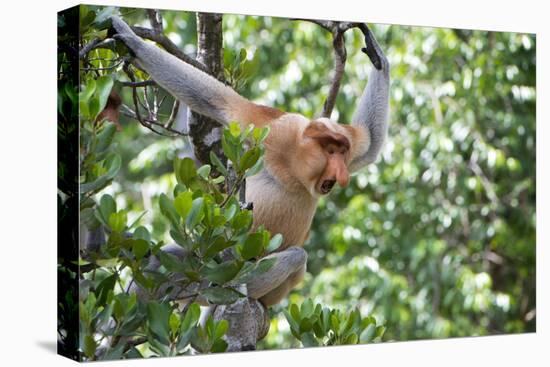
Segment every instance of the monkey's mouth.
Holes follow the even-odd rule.
[[[336,180],[324,180],[321,185],[320,188],[321,195],[322,194],[327,194],[331,191],[334,186],[336,182]]]

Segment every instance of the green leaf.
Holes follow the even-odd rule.
[[[285,309],[283,309],[283,312],[291,328],[292,329],[298,331],[299,329],[299,324],[293,318],[289,312]]]
[[[101,153],[107,150],[111,144],[117,129],[116,124],[109,122],[105,122],[101,131],[97,135],[97,144],[95,148],[95,153]]]
[[[290,314],[295,322],[299,325],[299,324],[301,321],[301,317],[299,309],[297,305],[293,303],[293,304],[290,305],[289,310]]]
[[[175,335],[180,326],[180,320],[176,314],[172,313],[169,318],[169,327],[172,334]]]
[[[360,318],[360,314],[359,311],[355,310],[349,313],[347,321],[341,325],[341,329],[339,332],[340,335],[343,335],[347,333],[352,327],[358,318]]]
[[[222,138],[222,148],[227,158],[234,163],[238,162],[239,151],[239,147],[235,141],[231,134],[228,130],[224,130],[224,132]]]
[[[260,143],[265,141],[265,140],[268,136],[270,132],[270,127],[268,126],[261,129],[261,132],[258,138],[257,137],[257,142]]]
[[[116,175],[120,169],[121,165],[121,159],[118,154],[114,154],[106,159],[106,165],[108,170],[106,174],[101,176],[94,181],[80,184],[80,193],[83,194],[94,191],[94,192],[99,190],[106,186]]]
[[[147,253],[149,250],[149,245],[148,241],[141,239],[135,239],[132,243],[132,251],[137,260],[141,260]]]
[[[89,358],[93,358],[95,354],[95,352],[97,348],[97,344],[94,339],[92,335],[85,335],[84,339],[84,343],[83,350],[85,355]]]
[[[116,273],[107,277],[100,282],[98,286],[96,291],[97,297],[97,305],[100,306],[105,305],[107,298],[109,292],[113,291],[115,285],[118,278],[118,276]]]
[[[357,335],[358,334],[352,333],[344,340],[344,344],[357,344],[359,340],[359,339]]]
[[[240,284],[248,282],[256,277],[261,275],[270,269],[276,263],[277,259],[275,258],[265,258],[255,263],[246,262],[240,272],[237,276],[233,281],[234,284]]]
[[[308,317],[312,315],[314,309],[312,300],[308,298],[302,304],[300,308],[300,314],[302,318]]]
[[[385,332],[386,328],[383,326],[381,325],[376,327],[375,338],[382,338]]]
[[[92,96],[94,94],[96,87],[96,82],[94,79],[90,79],[84,87],[79,94],[79,99],[80,103],[82,103],[86,104]]]
[[[248,231],[248,230],[252,224],[252,216],[251,212],[247,210],[244,210],[239,212],[239,213],[235,215],[232,221],[232,227],[237,230],[244,230]]]
[[[171,309],[168,304],[160,303],[153,301],[147,304],[147,316],[148,324],[150,329],[161,343],[168,345],[170,344],[169,333],[169,320],[171,313]]]
[[[101,197],[99,205],[97,209],[99,213],[99,219],[104,225],[108,225],[108,221],[111,214],[116,213],[117,209],[116,203],[112,196],[106,194]]]
[[[221,285],[231,280],[235,277],[242,267],[243,263],[239,261],[232,260],[221,263],[213,267],[205,267],[201,270],[201,274],[207,278],[210,281],[219,285]]]
[[[122,358],[123,353],[126,346],[122,343],[120,344],[119,344],[113,348],[109,348],[105,354],[99,359],[103,360],[118,360]]]
[[[263,157],[260,157],[257,161],[255,165],[246,172],[245,177],[250,177],[255,175],[261,171],[264,167],[264,161]]]
[[[276,250],[280,247],[283,241],[283,236],[279,233],[276,234],[276,235],[272,237],[266,249],[267,254],[268,253],[271,253]]]
[[[301,340],[304,347],[314,347],[319,346],[319,343],[312,332],[308,332],[301,334]]]
[[[109,258],[107,259],[100,259],[96,260],[96,262],[99,266],[109,268],[117,266],[119,261],[119,258]]]
[[[248,60],[244,63],[243,72],[243,77],[248,78],[252,77],[252,76],[257,74],[258,70],[259,72],[261,58],[260,57],[260,52],[255,52],[253,57],[252,60]]]
[[[247,52],[245,48],[241,48],[239,54],[239,62],[244,62],[247,58]]]
[[[214,340],[220,339],[224,336],[228,329],[229,325],[228,321],[222,319],[217,323],[214,334]]]
[[[105,328],[112,315],[113,309],[113,292],[111,291],[107,294],[111,295],[107,298],[106,304],[102,311],[97,316],[95,325],[96,329],[100,329],[100,330]]]
[[[204,256],[209,258],[230,247],[236,244],[235,243],[234,241],[228,241],[222,236],[218,236],[214,241],[207,249],[204,254]]]
[[[184,348],[188,345],[198,323],[200,318],[201,312],[199,305],[195,303],[191,303],[193,304],[188,305],[187,309],[183,318],[180,325],[180,334],[177,346],[178,351]]]
[[[264,249],[263,240],[264,238],[262,232],[256,232],[248,235],[245,241],[242,245],[238,247],[239,253],[244,260],[249,260],[257,257],[261,255]]]
[[[211,171],[211,166],[207,164],[206,165],[202,165],[197,171],[197,174],[204,179],[208,179],[209,175]]]
[[[159,204],[161,213],[169,220],[173,227],[177,228],[178,227],[180,222],[178,214],[173,204],[169,198],[164,194],[161,194],[159,198]]]
[[[197,325],[198,322],[201,314],[200,307],[197,303],[192,303],[188,308],[181,324],[181,330],[185,332],[190,330]]]
[[[192,207],[193,201],[193,193],[189,191],[188,191],[180,193],[174,200],[174,205],[175,209],[182,219],[186,219]]]
[[[336,332],[339,330],[340,322],[336,314],[335,313],[331,313],[330,318],[330,322],[332,330]]]
[[[224,176],[228,176],[229,173],[228,172],[226,168],[221,161],[213,151],[210,151],[210,160],[211,162],[218,171],[218,172]]]
[[[172,238],[176,243],[177,244],[184,248],[186,248],[189,246],[189,242],[182,233],[178,230],[171,229],[169,233]]]
[[[247,151],[246,151],[240,160],[239,165],[240,172],[243,172],[252,167],[256,164],[259,158],[260,158],[261,152],[260,148],[256,147],[255,147],[251,149]]]
[[[200,292],[210,303],[215,304],[231,304],[243,296],[238,292],[231,288],[214,287],[210,287],[205,289]]]
[[[367,343],[371,341],[374,337],[376,332],[376,328],[375,324],[369,324],[365,330],[361,333],[360,338],[361,343]]]
[[[96,82],[96,93],[98,97],[98,113],[92,117],[95,119],[99,113],[105,108],[109,95],[113,86],[114,82],[110,75],[106,75],[98,78]]]
[[[152,241],[151,240],[150,234],[146,227],[142,227],[144,226],[140,226],[136,228],[133,233],[133,238],[136,239],[142,239],[148,242]]]
[[[95,20],[95,13],[93,10],[89,10],[86,6],[82,5],[80,5],[80,27],[81,33],[85,33],[88,29],[89,25]]]
[[[238,205],[234,203],[231,203],[229,206],[228,205],[224,211],[224,214],[225,218],[229,221],[233,218],[237,211]]]
[[[196,167],[194,162],[191,158],[187,157],[183,159],[176,158],[174,165],[176,177],[177,181],[188,186],[193,180],[197,175]]]
[[[193,229],[196,225],[200,223],[204,217],[204,199],[201,197],[194,199],[193,201],[191,209],[186,221],[186,225],[189,229]]]
[[[127,223],[127,214],[124,210],[119,212],[110,214],[108,221],[109,226],[113,232],[121,233],[125,230]]]
[[[173,272],[184,273],[188,270],[182,261],[178,257],[174,255],[161,250],[156,255],[161,263],[168,271]]]
[[[118,11],[118,9],[114,7],[110,6],[103,8],[97,15],[94,21],[95,28],[99,30],[108,28],[111,24],[110,20],[112,15],[116,15]]]
[[[317,320],[313,325],[313,329],[314,333],[317,338],[323,338],[325,335],[325,331],[324,331],[322,319]]]
[[[69,98],[72,104],[74,104],[78,103],[78,95],[76,91],[76,87],[71,83],[67,82],[64,86],[64,89],[65,93]]]
[[[305,318],[300,321],[299,332],[302,333],[310,332],[312,330],[313,324],[309,318]]]
[[[88,106],[89,112],[89,116],[91,120],[95,120],[95,119],[100,112],[100,101],[98,96],[94,95],[90,100]]]
[[[231,122],[229,125],[229,132],[230,132],[232,136],[236,138],[240,136],[241,132],[241,130],[240,126],[238,122]]]
[[[217,339],[213,344],[211,350],[211,352],[216,353],[221,353],[226,351],[228,344],[222,339]],[[221,320],[224,321],[226,320]]]

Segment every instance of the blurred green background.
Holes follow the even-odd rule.
[[[308,296],[325,305],[350,310],[357,305],[363,314],[370,313],[386,326],[385,340],[408,340],[536,331],[535,269],[535,99],[536,44],[535,35],[388,25],[370,25],[392,66],[391,107],[389,137],[379,161],[355,174],[348,188],[334,190],[330,196],[321,200],[306,247],[309,255],[308,273],[301,287],[293,292],[288,300],[273,309],[271,331],[258,348],[285,348],[297,345],[280,310],[291,301],[299,303]],[[280,18],[224,15],[224,39],[226,54],[246,49],[248,59],[258,58],[257,69],[237,88],[244,96],[268,105],[314,117],[320,113],[329,88],[332,54],[331,35],[314,24]],[[125,119],[116,139],[125,167],[108,192],[114,194],[120,206],[128,208],[130,221],[146,210],[142,223],[157,236],[163,236],[168,229],[158,210],[157,196],[173,189],[172,159],[189,147],[186,140],[158,137],[135,122]],[[349,123],[356,101],[366,84],[371,65],[360,49],[364,45],[360,31],[346,32],[348,60],[342,86],[332,118]],[[166,34],[188,55],[196,51],[196,24],[194,12],[162,11]],[[144,10],[124,8],[120,12],[128,23],[149,26]],[[116,85],[127,104],[132,104],[128,89]]]

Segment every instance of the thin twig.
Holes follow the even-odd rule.
[[[160,10],[152,9],[148,9],[147,12],[151,25],[154,31],[158,33],[162,33],[163,31],[163,22],[162,17],[159,11]]]
[[[344,40],[345,40],[343,31],[337,30],[333,32],[333,47],[334,67],[332,73],[330,89],[324,104],[322,115],[324,117],[330,118],[332,112],[334,108],[336,100],[340,87],[342,78],[344,73],[347,54]]]
[[[292,19],[294,20],[307,21],[318,25],[331,33],[333,37],[333,51],[334,65],[331,74],[331,79],[329,92],[325,101],[321,115],[323,117],[330,118],[335,105],[336,100],[340,87],[342,78],[344,73],[347,56],[344,33],[350,29],[355,28],[359,28],[363,31],[365,25],[361,23],[345,22],[341,22],[326,20],[298,19]]]
[[[79,52],[79,59],[84,59],[89,52],[98,44],[102,41],[97,37],[93,39],[85,45],[83,47]]]
[[[125,116],[137,120],[143,126],[147,128],[160,135],[170,137],[183,136],[187,136],[188,134],[184,132],[176,130],[170,127],[165,126],[159,122],[150,119],[144,118],[140,121],[138,119],[135,111],[123,103],[120,107],[120,112]],[[173,134],[165,134],[153,128],[156,127],[171,133]]]
[[[85,67],[80,70],[84,71],[98,71],[111,70],[116,68],[125,62],[125,58],[120,58],[116,63],[110,66],[104,67]]]
[[[124,352],[126,352],[132,348],[147,342],[148,338],[146,337],[140,337],[135,339],[129,340],[125,343]]]
[[[184,53],[167,37],[164,34],[155,32],[154,30],[142,27],[137,26],[133,26],[132,29],[137,35],[143,38],[151,40],[157,43],[163,47],[166,51],[185,62],[201,70],[201,71],[211,74],[204,65]]]
[[[124,87],[144,87],[157,85],[157,83],[153,80],[144,80],[146,81],[132,82],[120,82],[120,84]]]
[[[112,38],[108,38],[103,40],[101,40],[98,38],[94,38],[94,39],[85,45],[79,52],[79,58],[81,59],[85,59],[88,53],[95,49],[107,49],[113,51],[114,47],[116,41]]]
[[[173,107],[170,116],[168,120],[164,126],[164,128],[169,129],[171,129],[178,113],[180,104],[179,100],[176,99],[173,105]]]

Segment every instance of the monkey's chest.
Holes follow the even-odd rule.
[[[254,228],[262,225],[273,234],[280,233],[283,237],[283,243],[280,250],[292,246],[302,246],[307,238],[315,211],[316,205],[316,200],[312,199],[310,195],[300,195],[288,192],[276,184],[271,184],[262,180],[252,178],[247,181],[247,191],[246,200],[253,203]]]

